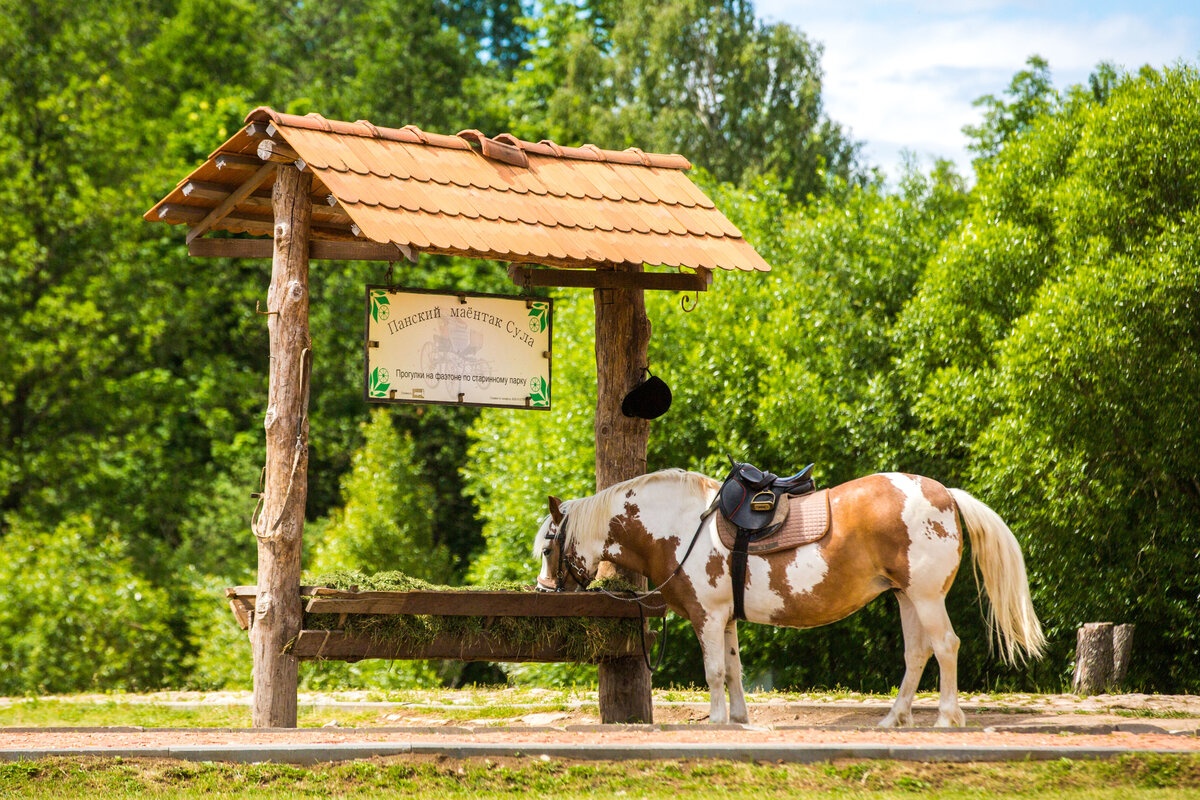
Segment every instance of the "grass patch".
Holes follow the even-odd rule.
[[[1185,719],[1192,718],[1194,715],[1184,711],[1172,709],[1152,709],[1148,708],[1140,709],[1112,708],[1111,713],[1117,716],[1133,718],[1176,719]]]
[[[1148,800],[1169,797],[1200,797],[1200,756],[1128,756],[1110,761],[1070,761],[991,764],[929,764],[877,761],[773,765],[720,761],[652,762],[565,762],[534,759],[473,759],[458,761],[433,758],[376,760],[309,767],[83,759],[56,759],[0,765],[0,797],[54,797],[58,800],[79,797],[131,797],[212,798],[245,797],[262,793],[277,797],[335,796],[341,798],[499,798],[535,796],[676,798],[680,796],[752,796],[763,799],[814,796],[889,798],[1003,798]]]
[[[349,615],[342,622],[336,614],[305,614],[302,625],[307,629],[326,630],[340,629],[350,634],[364,636],[377,643],[388,643],[404,649],[418,649],[429,644],[438,636],[448,636],[463,642],[467,646],[487,638],[508,642],[521,650],[554,643],[560,650],[564,661],[593,663],[604,653],[609,642],[639,636],[639,622],[634,619],[562,617],[512,617],[401,615]],[[395,571],[367,575],[355,570],[324,574],[304,582],[344,590],[371,591],[420,591],[425,590],[484,591],[507,590],[533,591],[532,587],[511,582],[471,587],[452,587],[436,585]],[[605,586],[611,592],[619,587]]]

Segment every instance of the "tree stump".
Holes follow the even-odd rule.
[[[1114,663],[1112,683],[1114,688],[1120,687],[1124,684],[1132,654],[1133,637],[1135,625],[1131,624],[1120,624],[1113,627],[1113,653]]]
[[[1073,690],[1076,694],[1089,695],[1106,692],[1113,685],[1114,669],[1113,636],[1114,623],[1108,622],[1087,623],[1078,629],[1076,661],[1073,682]]]

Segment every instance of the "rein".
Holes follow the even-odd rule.
[[[646,598],[656,593],[661,597],[661,590],[682,571],[683,566],[693,551],[707,520],[716,509],[717,505],[716,500],[701,514],[699,523],[684,555],[670,575],[652,591],[641,593],[631,589],[617,593],[601,588],[586,590],[600,593],[620,601],[637,603],[639,611],[639,629],[643,661],[651,673],[656,672],[664,658],[667,638],[666,619],[664,615],[660,631],[661,641],[657,658],[651,664],[646,637],[646,622],[645,613],[646,609],[660,610],[666,607],[665,600],[662,605],[652,606],[645,602]],[[581,579],[581,571],[563,556],[566,548],[568,515],[564,515],[558,531],[554,538],[559,540],[559,549],[556,568],[556,592],[564,591],[565,572],[569,574],[581,587],[586,587],[588,582]]]

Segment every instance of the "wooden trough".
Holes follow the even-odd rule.
[[[485,630],[465,636],[442,634],[416,645],[342,630],[350,615],[411,615],[492,619],[497,617],[627,619],[665,616],[665,606],[656,594],[644,598],[641,612],[637,603],[597,592],[546,593],[521,591],[428,590],[412,591],[349,591],[317,586],[300,586],[305,608],[304,622],[309,622],[312,615],[338,615],[338,629],[311,628],[305,624],[287,651],[300,660],[335,660],[353,662],[370,658],[405,660],[430,659],[501,662],[576,662],[579,657],[568,654],[568,643],[552,637],[524,643]],[[594,664],[617,658],[642,656],[642,638],[634,625],[628,634],[607,636],[599,646],[591,649]],[[253,627],[257,590],[256,586],[238,586],[225,589],[235,618],[241,629],[249,631]],[[652,634],[646,633],[647,645],[652,641]]]

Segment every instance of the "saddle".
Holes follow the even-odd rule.
[[[789,498],[806,495],[815,491],[815,482],[811,476],[812,463],[792,476],[783,478],[744,462],[737,462],[730,458],[732,469],[724,481],[713,504],[722,516],[718,521],[718,529],[725,528],[723,540],[727,538],[729,528],[733,528],[731,575],[733,586],[734,613],[736,619],[744,619],[744,593],[748,553],[752,542],[760,542],[781,530],[790,515],[791,503]],[[795,545],[780,543],[777,547],[754,547],[756,552],[769,552]],[[820,526],[822,535],[828,524],[827,498],[825,504],[825,523]]]

